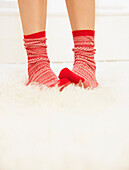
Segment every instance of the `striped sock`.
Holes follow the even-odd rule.
[[[59,77],[60,79],[64,78],[68,78],[72,83],[78,84],[81,82],[83,82],[84,88],[91,87],[93,88],[98,86],[98,82],[97,84],[95,73],[96,69],[96,64],[94,58],[95,51],[94,46],[95,46],[94,41],[94,36],[95,32],[92,30],[76,30],[78,31],[73,31],[74,49],[73,47],[74,55],[74,62],[72,71],[71,71],[67,68],[65,68],[60,72]]]
[[[47,53],[46,37],[46,33],[47,32],[43,31],[41,32],[40,32],[28,35],[24,35],[24,45],[27,53],[28,59],[28,81],[27,85],[33,84],[41,86],[42,85],[44,85],[48,87],[52,87],[52,86],[56,85],[57,81],[58,81],[57,77],[51,69],[50,66],[50,62]]]

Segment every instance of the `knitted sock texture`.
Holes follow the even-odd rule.
[[[50,87],[57,83],[58,80],[57,77],[52,70],[50,66],[50,61],[47,54],[46,36],[46,32],[45,31],[41,31],[43,32],[40,32],[28,35],[24,35],[24,45],[27,53],[28,61],[28,81],[27,85],[33,84],[41,86],[44,85],[48,87]]]
[[[74,54],[74,62],[72,72],[84,79],[84,81],[83,83],[85,87],[93,87],[93,88],[97,86],[98,84],[97,80],[96,79],[95,73],[96,69],[96,64],[94,59],[95,49],[94,37],[95,31],[91,30],[77,30],[72,32],[73,34],[74,46],[73,50]]]

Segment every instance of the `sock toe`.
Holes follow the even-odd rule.
[[[76,74],[67,68],[63,68],[65,69],[62,69],[58,77],[59,77],[59,79],[67,78],[68,79],[73,83],[77,84],[81,81],[84,82],[85,80],[81,77]]]
[[[66,78],[63,78],[59,80],[58,87],[60,87],[60,92],[63,91],[64,88],[71,84],[71,81]]]

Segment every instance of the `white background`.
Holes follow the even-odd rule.
[[[129,0],[96,0],[96,6],[98,9],[102,8],[106,10],[108,9],[127,10],[125,11],[129,10]],[[65,0],[48,0],[48,13],[64,13],[62,14],[66,13],[66,11]],[[9,8],[16,7],[17,3],[17,0],[0,0],[0,9],[7,7]]]
[[[129,0],[96,0],[96,7],[98,8],[102,7],[100,8],[104,8],[107,9],[105,8],[114,9],[123,9],[123,7],[126,11],[127,7],[129,10]],[[56,13],[57,12],[61,13],[66,11],[65,4],[65,0],[48,0],[48,12],[52,12]]]

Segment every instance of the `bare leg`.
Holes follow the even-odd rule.
[[[20,13],[21,17],[21,18],[23,29],[24,34],[26,35],[41,31],[44,31],[46,27],[46,22],[47,4],[47,0],[18,0]]]
[[[76,0],[66,0],[66,3],[67,7],[70,20],[71,26],[73,31],[76,30],[94,30],[95,24],[95,0],[80,0],[82,1]]]

